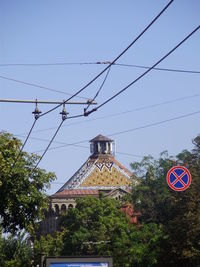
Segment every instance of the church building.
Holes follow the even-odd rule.
[[[90,150],[91,154],[84,164],[79,169],[57,192],[50,197],[50,211],[45,220],[41,222],[40,228],[41,234],[52,232],[57,228],[57,221],[60,214],[68,209],[76,206],[76,199],[78,198],[90,196],[98,198],[101,193],[105,197],[114,198],[120,200],[122,196],[130,193],[131,188],[136,182],[132,173],[115,159],[114,151],[115,146],[114,141],[109,138],[102,135],[98,135],[90,141]]]

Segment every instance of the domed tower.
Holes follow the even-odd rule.
[[[90,141],[91,145],[90,146],[90,151],[92,155],[89,157],[94,158],[96,158],[100,156],[108,157],[109,156],[113,156],[114,154],[113,147],[114,149],[114,141],[109,138],[102,135],[99,135],[97,136],[91,140]]]
[[[64,190],[94,190],[98,194],[99,191],[103,191],[106,193],[108,193],[114,189],[129,189],[134,182],[131,172],[116,160],[114,156],[114,141],[109,138],[102,135],[98,135],[89,142],[91,143],[90,148],[91,154],[87,160],[73,176],[60,188],[56,194],[63,194]],[[79,191],[83,193],[90,191]],[[89,192],[92,193],[92,191]]]
[[[117,199],[121,199],[122,196],[130,193],[131,186],[135,184],[136,182],[132,173],[115,159],[114,153],[115,149],[114,141],[109,138],[102,135],[98,135],[90,141],[90,150],[91,154],[86,161],[80,168],[55,194],[50,197],[50,209],[53,214],[45,219],[41,224],[41,233],[47,233],[55,230],[57,226],[57,219],[60,213],[65,212],[68,208],[72,208],[76,206],[76,199],[82,197],[90,196],[98,198],[101,192],[105,197],[109,197]]]

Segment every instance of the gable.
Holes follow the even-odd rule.
[[[105,164],[97,162],[95,165],[95,167],[88,177],[83,180],[79,187],[104,187],[102,188],[111,187],[127,187],[132,185],[132,181],[129,176],[129,175],[122,171],[119,167],[112,163],[107,163]]]

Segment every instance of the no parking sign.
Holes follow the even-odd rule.
[[[168,171],[167,176],[167,182],[170,188],[174,190],[175,191],[183,191],[187,189],[190,186],[191,182],[191,175],[189,171],[186,167],[180,166],[174,166]]]

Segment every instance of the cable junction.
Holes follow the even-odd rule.
[[[96,62],[65,62],[59,63],[61,62],[53,63],[14,63],[0,64],[0,67],[4,67],[21,66],[56,66],[75,65],[107,65],[111,63],[111,61],[98,61]],[[176,72],[181,73],[196,74],[200,74],[200,71],[196,70],[183,69],[169,68],[153,68],[154,70],[159,71]],[[145,69],[149,69],[150,67],[151,66],[139,65],[124,63],[114,63],[113,66],[129,67]]]
[[[131,86],[137,82],[152,70],[163,61],[170,55],[180,46],[187,40],[195,33],[200,29],[200,25],[199,25],[188,35],[172,49],[159,60],[154,64],[149,69],[139,76],[132,82],[130,83],[117,93],[98,106],[95,108],[89,111],[88,111],[86,115],[88,115],[96,111],[111,101],[119,95],[125,91]]]
[[[170,0],[169,2],[158,14],[148,25],[131,43],[112,61],[111,62],[108,66],[104,69],[96,76],[89,82],[79,90],[66,100],[65,99],[65,103],[66,103],[72,99],[72,98],[77,96],[77,95],[83,91],[89,86],[96,80],[107,70],[123,55],[140,39],[143,35],[157,20],[167,9],[173,2],[175,0]],[[60,104],[46,112],[41,115],[42,116],[46,115],[51,112],[60,107],[62,105]],[[87,117],[87,112],[86,115]]]

